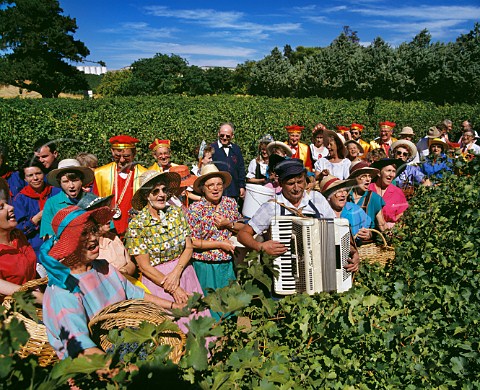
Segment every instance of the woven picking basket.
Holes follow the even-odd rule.
[[[113,345],[108,338],[108,334],[111,329],[123,329],[127,327],[131,327],[135,328],[145,321],[155,325],[163,323],[167,318],[162,309],[154,303],[139,299],[131,299],[108,306],[94,316],[90,321],[88,325],[90,332],[105,352]],[[159,339],[157,340],[160,345],[168,345],[172,347],[169,357],[174,363],[178,363],[181,357],[184,353],[186,338],[184,332],[168,330],[161,333]]]
[[[375,263],[379,263],[384,266],[389,262],[394,260],[395,256],[395,249],[391,246],[388,245],[383,234],[379,231],[374,229],[367,229],[376,233],[381,237],[383,241],[383,245],[378,245],[374,243],[363,245],[358,248],[359,256],[361,261],[368,261],[370,264]]]
[[[12,316],[23,322],[30,337],[26,344],[21,347],[17,352],[20,357],[25,358],[32,354],[38,356],[38,361],[40,366],[45,367],[50,365],[59,360],[54,350],[48,341],[47,333],[45,325],[28,317],[24,313],[14,312]],[[27,282],[20,287],[18,291],[30,291],[40,286],[44,285],[48,282],[48,278],[46,276],[45,278],[37,279]],[[2,303],[7,309],[11,309],[14,305],[15,301],[13,297],[7,296]],[[40,321],[42,320],[42,309],[37,307],[37,315]]]

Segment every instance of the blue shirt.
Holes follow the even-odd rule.
[[[361,228],[370,228],[372,221],[370,217],[363,211],[363,209],[356,204],[351,202],[347,202],[343,209],[341,213],[341,217],[345,218],[349,221],[352,235],[355,236]]]
[[[366,210],[367,215],[371,218],[371,222],[370,228],[376,228],[378,231],[379,227],[376,218],[377,215],[382,209],[385,205],[385,201],[381,196],[374,192],[370,191],[366,191],[358,201],[356,204],[360,207],[365,211],[365,207],[363,207],[365,201],[368,193],[372,193],[371,194]],[[353,190],[349,194],[349,201],[353,202],[354,197]]]
[[[67,196],[65,192],[61,190],[61,192],[54,196],[48,199],[45,204],[42,217],[42,222],[40,228],[40,237],[44,238],[47,236],[52,237],[54,233],[52,226],[52,221],[57,212],[62,209],[73,205],[77,205],[79,199],[73,199]],[[81,198],[86,197],[90,197],[92,200],[97,198],[97,196],[91,193],[81,192]]]

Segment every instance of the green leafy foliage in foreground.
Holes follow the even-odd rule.
[[[139,361],[134,353],[126,356],[126,363],[112,363],[109,369],[98,371],[107,362],[105,357],[95,357],[90,362],[84,358],[60,362],[51,369],[39,369],[33,359],[21,360],[11,353],[26,336],[20,325],[12,321],[10,325],[2,324],[2,359],[0,373],[0,386],[31,383],[33,388],[61,387],[70,376],[83,388],[134,388],[151,385],[172,385],[179,388],[226,389],[288,389],[292,388],[381,389],[476,389],[480,387],[480,333],[479,328],[480,286],[480,180],[478,158],[471,163],[461,167],[471,176],[449,176],[437,187],[420,189],[404,217],[404,225],[394,232],[395,262],[385,268],[364,264],[356,279],[355,287],[343,294],[296,295],[275,301],[264,295],[270,288],[270,279],[265,277],[265,264],[254,261],[250,267],[241,269],[238,283],[213,293],[203,300],[216,310],[231,314],[215,325],[209,318],[191,322],[186,354],[177,366],[165,360],[168,348],[160,347],[151,352],[146,361]],[[155,340],[155,327],[145,326],[137,332],[129,332],[128,338],[112,331],[113,338],[142,342]],[[207,361],[204,337],[217,336],[211,356]],[[203,304],[195,296],[190,305]]]

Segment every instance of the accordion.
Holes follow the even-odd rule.
[[[350,250],[350,232],[348,220],[343,218],[327,219],[304,218],[292,216],[277,216],[272,219],[271,226],[271,239],[282,243],[287,247],[287,251],[282,255],[274,259],[273,263],[276,274],[274,278],[274,292],[279,295],[288,295],[305,292],[311,294],[327,291],[344,292],[352,286],[352,277],[351,272],[346,271],[344,267],[348,262]]]

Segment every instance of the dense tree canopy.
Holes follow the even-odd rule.
[[[338,37],[327,47],[298,47],[294,50],[288,43],[282,50],[275,48],[260,61],[248,61],[237,66],[234,71],[219,67],[205,70],[188,64],[185,60],[175,55],[156,54],[154,58],[140,60],[132,64],[132,77],[123,89],[113,92],[103,86],[104,96],[125,95],[153,95],[169,93],[182,93],[190,95],[234,93],[276,97],[311,97],[357,99],[370,99],[379,98],[403,101],[425,100],[438,104],[455,103],[474,103],[478,101],[480,88],[480,24],[476,23],[473,30],[457,38],[456,42],[446,43],[432,43],[432,36],[425,28],[410,41],[393,48],[379,36],[368,46],[361,45],[357,32],[346,26]]]
[[[0,82],[39,92],[44,97],[57,97],[61,91],[87,89],[87,83],[84,75],[67,61],[81,62],[89,55],[89,51],[82,41],[74,39],[73,34],[77,30],[76,19],[62,15],[62,11],[57,0],[0,0],[0,26],[2,26],[0,33]]]

